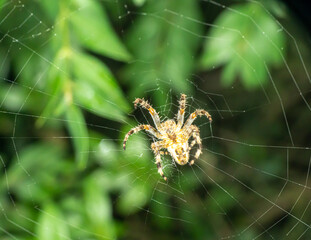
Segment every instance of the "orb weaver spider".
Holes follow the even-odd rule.
[[[156,128],[149,125],[139,125],[131,129],[125,136],[123,143],[123,149],[126,150],[126,143],[130,135],[138,132],[144,130],[156,137],[159,141],[152,143],[151,147],[154,153],[159,174],[167,181],[167,177],[164,175],[161,162],[161,155],[168,154],[180,165],[184,165],[189,162],[190,165],[194,165],[194,158],[196,161],[202,152],[202,146],[199,129],[196,125],[192,125],[193,121],[199,116],[206,116],[211,123],[212,121],[211,115],[206,111],[202,109],[197,109],[192,113],[191,113],[184,125],[184,119],[186,103],[186,95],[182,93],[179,102],[179,110],[177,116],[177,124],[174,119],[169,119],[163,122],[161,122],[158,114],[154,108],[146,101],[144,99],[138,98],[134,101],[134,107],[140,106],[148,110],[152,118]],[[189,153],[196,143],[198,147],[193,160],[189,161]],[[189,144],[190,137],[194,140]],[[168,151],[162,151],[162,149],[166,149]]]

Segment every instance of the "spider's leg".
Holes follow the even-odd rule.
[[[162,176],[165,181],[167,181],[167,177],[164,175],[161,162],[161,157],[159,152],[157,153],[156,154],[156,162],[158,170],[158,173]]]
[[[137,98],[134,102],[134,106],[135,108],[139,105],[148,110],[152,118],[157,129],[159,129],[160,123],[160,119],[158,114],[154,108],[146,101],[143,99]]]
[[[190,115],[186,122],[184,126],[184,128],[186,128],[190,127],[193,122],[197,117],[198,116],[205,116],[210,120],[208,121],[212,122],[212,119],[210,114],[206,111],[202,109],[198,109],[191,114]]]
[[[158,172],[163,178],[166,182],[167,181],[167,177],[164,175],[161,162],[161,151],[159,151],[162,147],[162,145],[158,142],[151,144],[151,148],[153,149],[155,155],[156,161],[155,163],[157,164]]]
[[[193,146],[197,143],[195,139],[191,142],[191,143],[189,147],[189,152],[191,150]],[[192,133],[192,135],[193,135],[193,134]]]
[[[177,117],[177,127],[179,130],[182,126],[184,122],[184,118],[186,105],[186,96],[185,94],[181,94],[180,100],[179,103],[179,109]]]
[[[194,164],[194,161],[197,160],[202,152],[202,145],[199,131],[198,127],[197,127],[193,125],[192,126],[192,135],[194,139],[191,144],[190,147],[189,152],[190,150],[196,143],[198,144],[198,148],[196,152],[194,157],[195,159],[195,160],[191,160],[189,164],[192,165]]]
[[[163,155],[168,155],[170,154],[166,151],[160,151],[160,154]]]
[[[189,136],[192,136],[193,138],[193,139],[189,147],[189,152],[196,143],[197,145],[196,132],[199,136],[199,130],[197,126],[193,125],[191,125],[190,128],[190,132]]]
[[[145,130],[154,136],[158,138],[161,138],[161,135],[156,129],[149,125],[140,125],[136,127],[131,129],[125,136],[123,143],[123,148],[125,151],[126,146],[126,143],[129,137],[129,136],[142,130]]]

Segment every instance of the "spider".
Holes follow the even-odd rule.
[[[139,125],[131,129],[125,136],[123,144],[123,149],[126,150],[126,143],[130,135],[138,132],[144,130],[156,137],[159,141],[152,143],[151,147],[155,155],[155,158],[159,174],[167,181],[167,177],[163,173],[161,162],[161,155],[168,154],[180,165],[184,165],[189,162],[190,166],[194,164],[194,160],[189,161],[189,155],[190,151],[195,144],[199,145],[194,157],[197,160],[202,152],[202,146],[199,129],[196,125],[192,125],[193,121],[199,116],[206,116],[211,123],[212,120],[211,115],[206,111],[202,109],[197,109],[192,113],[184,124],[184,119],[186,103],[186,94],[181,94],[179,105],[179,110],[177,116],[177,123],[172,119],[161,122],[158,114],[154,108],[146,101],[144,99],[138,98],[134,101],[134,106],[136,109],[138,105],[148,110],[152,118],[156,128],[149,125]],[[189,144],[190,137],[194,140]],[[165,148],[168,151],[160,151]]]

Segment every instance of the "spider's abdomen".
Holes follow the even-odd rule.
[[[175,144],[169,147],[168,146],[168,151],[169,151],[172,157],[175,161],[177,163],[180,165],[185,165],[187,162],[188,164],[189,158],[188,144],[187,142],[183,144]]]

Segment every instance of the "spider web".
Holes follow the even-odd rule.
[[[196,109],[206,109],[214,118],[211,124],[204,118],[197,119],[194,124],[199,127],[204,151],[193,166],[177,166],[169,156],[163,157],[163,167],[168,180],[167,184],[158,174],[150,144],[157,140],[144,133],[135,134],[129,138],[126,152],[122,151],[122,140],[129,129],[143,123],[153,125],[152,119],[145,109],[133,110],[121,124],[86,117],[86,125],[91,132],[101,132],[104,136],[93,133],[88,137],[89,141],[95,142],[96,148],[78,154],[89,154],[89,163],[96,162],[101,170],[89,170],[83,173],[71,172],[83,176],[95,172],[94,179],[100,180],[99,187],[108,189],[108,200],[104,198],[97,201],[95,206],[78,207],[72,202],[74,198],[81,198],[80,194],[68,192],[60,186],[67,181],[79,181],[79,177],[57,181],[59,168],[55,167],[64,156],[52,151],[53,157],[44,156],[44,151],[54,144],[69,145],[74,137],[64,131],[60,134],[52,131],[47,135],[33,134],[31,126],[28,135],[21,135],[22,128],[35,125],[38,119],[46,119],[48,126],[73,122],[61,117],[43,117],[40,113],[27,109],[27,103],[42,96],[52,99],[56,97],[52,93],[41,88],[50,68],[63,72],[53,60],[45,57],[35,48],[36,40],[41,40],[40,49],[58,36],[52,33],[59,23],[50,24],[40,19],[38,9],[31,9],[27,1],[5,1],[1,7],[7,13],[0,21],[1,27],[18,15],[22,16],[3,33],[0,42],[10,47],[2,50],[0,64],[3,70],[10,62],[11,52],[28,51],[30,55],[17,66],[18,71],[1,78],[1,124],[9,126],[7,132],[2,132],[3,145],[0,155],[2,169],[1,178],[1,203],[0,237],[4,239],[40,239],[41,234],[56,229],[45,219],[53,219],[55,225],[59,224],[65,227],[56,232],[60,239],[116,239],[118,234],[109,234],[83,224],[81,218],[88,210],[95,219],[96,212],[103,214],[103,200],[111,203],[110,216],[115,225],[99,225],[100,229],[117,229],[119,220],[127,222],[127,229],[123,231],[113,230],[126,239],[145,239],[153,229],[158,229],[157,237],[164,237],[168,227],[175,235],[171,237],[186,239],[310,239],[310,183],[311,147],[304,144],[310,132],[308,127],[299,125],[297,118],[310,119],[310,78],[307,67],[308,63],[301,49],[307,44],[300,42],[299,33],[294,31],[297,24],[292,20],[282,25],[262,2],[250,1],[266,11],[286,35],[293,57],[297,60],[294,65],[268,35],[266,38],[281,55],[283,66],[282,72],[271,70],[264,61],[269,83],[260,87],[256,101],[252,97],[254,93],[245,89],[240,83],[236,82],[229,88],[206,80],[220,74],[216,68],[205,75],[193,73],[185,80],[194,90],[187,98],[186,118]],[[125,31],[121,22],[126,21],[135,27],[138,18],[153,19],[160,22],[165,21],[175,28],[204,40],[209,39],[208,34],[199,35],[190,29],[181,27],[168,19],[163,19],[161,13],[166,12],[170,14],[211,28],[219,28],[223,31],[234,31],[244,37],[238,29],[230,29],[164,8],[157,12],[145,12],[141,7],[132,12],[126,4],[120,5],[118,1],[106,1],[110,4],[118,6],[121,33]],[[156,86],[146,90],[146,97],[160,115],[162,121],[174,118],[177,112],[179,95],[174,90],[173,82],[156,78]],[[259,32],[264,32],[251,15],[238,11],[230,5],[236,2],[230,1],[224,5],[210,0],[200,0],[201,5],[223,11],[228,11],[244,17]],[[37,57],[47,64],[35,71],[34,81],[21,81],[22,73],[29,72],[28,63]],[[27,161],[27,147],[40,140],[46,143],[43,150],[37,150],[37,169]],[[42,186],[42,176],[37,173],[53,167],[52,176],[46,175],[49,184]],[[43,193],[39,199],[41,187],[59,191],[56,198]],[[56,202],[63,214],[45,207],[49,202]],[[285,84],[295,100],[293,106],[285,96]],[[19,89],[26,90],[20,102],[14,98]],[[85,110],[96,114],[97,110],[77,103],[73,103]],[[273,138],[268,133],[273,131],[287,133]],[[245,126],[255,119],[259,119],[252,123],[252,133]],[[156,98],[163,95],[163,101],[159,106]],[[71,18],[75,12],[68,12],[64,18]],[[256,54],[257,49],[245,38]],[[135,64],[141,59],[135,59],[127,65]],[[73,167],[63,163],[60,168]],[[130,229],[141,229],[135,233]],[[133,101],[133,97],[128,97],[129,102]],[[243,103],[235,101],[242,98]],[[78,125],[83,123],[72,121]],[[112,101],[106,96],[107,102]],[[265,113],[278,115],[271,116]]]

